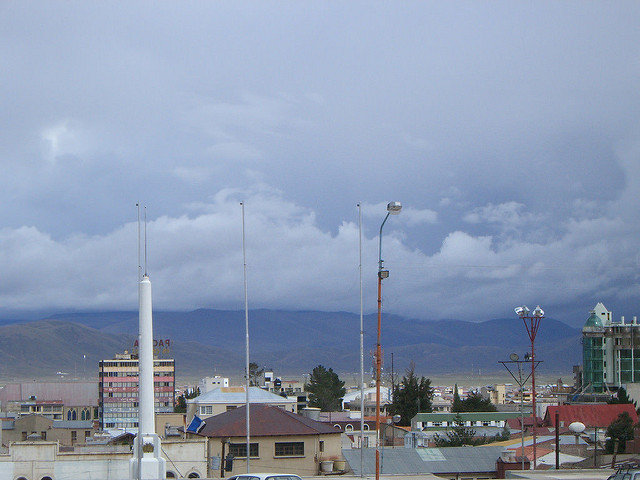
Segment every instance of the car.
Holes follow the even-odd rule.
[[[303,480],[299,476],[294,474],[280,473],[249,473],[245,474],[241,474],[230,477],[226,480]]]
[[[640,468],[636,467],[634,468],[622,468],[618,469],[616,473],[610,476],[609,476],[607,480],[640,480]]]

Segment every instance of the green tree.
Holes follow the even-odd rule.
[[[455,383],[453,395],[453,400],[452,407],[451,411],[455,413],[461,411],[461,400],[458,391],[458,387]]]
[[[178,396],[176,400],[176,404],[174,408],[174,413],[186,413],[186,407],[187,409],[186,400],[189,399],[194,398],[200,395],[199,387],[196,387],[194,390],[185,394]]]
[[[432,411],[432,402],[433,390],[431,386],[431,381],[423,376],[419,378],[415,375],[413,361],[399,385],[394,391],[392,401],[389,410],[392,415],[401,415],[400,426],[410,426],[412,418],[418,413],[423,412],[427,413]]]
[[[606,403],[611,404],[633,404],[636,408],[636,402],[629,397],[625,388],[621,386],[617,391],[615,396],[614,396]]]
[[[460,401],[456,410],[454,410],[452,406],[452,411],[457,412],[494,412],[498,410],[491,402],[488,398],[484,398],[478,393],[472,393],[464,400]],[[455,398],[454,401],[455,404]]]
[[[258,381],[260,376],[264,373],[264,368],[260,368],[258,364],[250,361],[249,366],[249,376],[250,386],[257,386],[259,385]]]
[[[174,408],[174,412],[177,413],[186,413],[186,401],[184,395],[179,395],[176,400],[176,404]]]
[[[465,427],[463,417],[459,413],[454,416],[452,421],[453,425],[447,430],[445,436],[442,436],[436,433],[434,440],[437,447],[454,447],[468,445],[475,445],[483,442],[478,442],[475,438],[475,430]]]
[[[623,412],[609,425],[606,432],[606,436],[610,438],[606,442],[605,446],[607,453],[613,453],[615,443],[618,443],[617,453],[625,453],[626,441],[634,438],[634,428],[633,421],[627,412]]]
[[[344,387],[345,382],[340,380],[338,376],[331,368],[327,369],[323,365],[318,365],[312,371],[309,379],[309,383],[305,384],[305,391],[309,392],[309,406],[319,408],[323,411],[334,411],[341,410],[341,401],[347,391]]]

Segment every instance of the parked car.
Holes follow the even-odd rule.
[[[640,468],[635,467],[633,468],[621,468],[613,475],[609,476],[607,480],[640,480]]]
[[[303,480],[298,475],[282,473],[252,473],[248,474],[242,474],[233,476],[228,478],[227,480]]]

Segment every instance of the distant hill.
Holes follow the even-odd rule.
[[[58,372],[66,372],[73,376],[95,378],[97,362],[131,347],[137,335],[138,312],[91,312],[53,315],[44,320],[7,324],[0,320],[0,379],[53,377]],[[385,358],[385,371],[390,373],[392,352],[395,371],[402,373],[413,360],[417,372],[424,375],[505,373],[498,361],[508,359],[510,353],[517,352],[522,359],[531,345],[520,319],[497,319],[476,323],[453,320],[433,321],[418,321],[394,315],[384,315],[383,320],[382,342]],[[320,363],[340,372],[359,372],[359,315],[340,312],[253,310],[249,313],[251,361],[274,369],[281,374],[303,374]],[[178,376],[198,377],[215,373],[238,376],[243,372],[245,347],[244,312],[202,309],[189,312],[154,312],[154,338],[171,339],[171,356],[175,358]],[[573,365],[581,363],[580,330],[551,319],[543,319],[536,343],[536,357],[542,361],[540,373],[568,375]],[[374,368],[371,353],[375,350],[377,317],[369,314],[365,319],[365,370]]]

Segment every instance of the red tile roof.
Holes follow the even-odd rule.
[[[574,405],[548,406],[546,413],[544,423],[546,426],[555,426],[555,415],[557,410],[559,413],[559,420],[564,427],[568,427],[572,422],[581,422],[587,427],[607,428],[621,413],[625,412],[629,414],[634,424],[638,423],[638,417],[635,408],[632,404],[580,404]]]
[[[297,435],[340,434],[340,430],[336,429],[331,425],[313,420],[303,416],[288,412],[281,408],[267,405],[258,404],[250,406],[250,433],[251,437],[266,436]],[[200,430],[199,435],[210,437],[237,437],[246,435],[246,406],[242,407],[205,419],[205,426]]]

